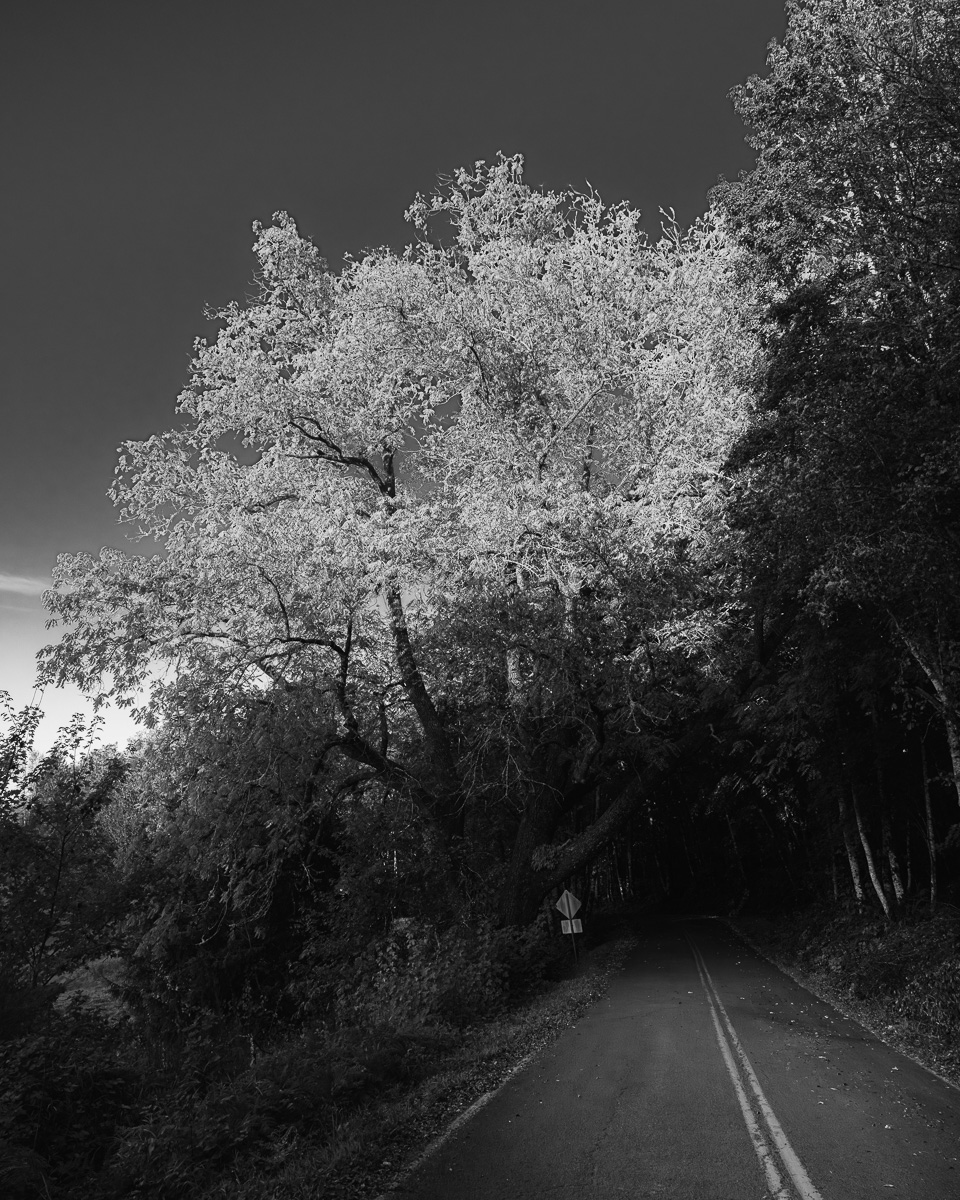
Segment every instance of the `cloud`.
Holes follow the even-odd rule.
[[[51,580],[47,577],[42,578],[16,575],[0,572],[0,592],[10,592],[22,595],[37,596],[51,587]]]

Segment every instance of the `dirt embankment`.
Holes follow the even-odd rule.
[[[916,908],[892,923],[875,916],[818,907],[775,917],[741,916],[729,922],[739,935],[810,990],[832,1003],[883,1039],[960,1088],[960,911],[946,904],[934,913]]]

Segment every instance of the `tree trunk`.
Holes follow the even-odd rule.
[[[549,887],[539,887],[539,880],[544,871],[533,866],[534,851],[550,844],[558,823],[560,812],[557,796],[545,787],[528,798],[514,839],[506,878],[500,892],[500,923],[526,925],[531,921]]]
[[[911,895],[913,888],[913,839],[911,835],[911,826],[908,824],[906,828],[905,844],[906,874],[906,894]]]
[[[503,611],[502,618],[507,643],[504,653],[504,663],[509,704],[514,707],[522,704],[525,698],[522,679],[520,650],[517,645],[514,625],[515,615],[512,610],[519,595],[521,582],[520,567],[515,561],[509,560],[504,565],[504,586],[506,597],[506,605]]]
[[[680,835],[691,880],[695,882],[698,876],[694,867],[688,843],[684,831],[682,819],[679,824]]]
[[[958,799],[960,803],[960,735],[958,731],[956,718],[952,712],[947,711],[944,715],[944,719],[952,767],[954,784]]]
[[[850,817],[847,813],[847,806],[844,785],[840,784],[836,790],[840,805],[840,827],[844,836],[844,847],[847,853],[847,864],[850,868],[850,877],[853,884],[853,894],[857,899],[857,907],[862,909],[865,903],[863,889],[863,881],[860,877],[860,865],[857,856],[857,845],[853,838],[853,833],[850,827]]]
[[[747,884],[747,880],[738,844],[736,840],[732,823],[729,814],[725,814],[726,822],[733,851],[742,885],[746,888]]]
[[[937,897],[937,877],[936,844],[929,784],[929,778],[925,747],[925,740],[921,737],[921,760],[925,813],[925,834],[929,857],[930,877],[930,907],[932,912],[936,909]]]
[[[899,865],[893,844],[891,829],[889,793],[886,784],[886,774],[883,759],[883,750],[877,713],[874,708],[871,718],[874,746],[874,762],[876,775],[881,823],[881,841],[883,857],[889,869],[889,876],[896,908],[899,909],[903,903],[905,892]]]
[[[883,888],[876,866],[875,860],[869,843],[864,825],[855,787],[851,790],[854,815],[870,878],[886,918],[890,920],[892,916],[889,900]]]
[[[639,792],[633,772],[625,770],[607,787],[612,799],[600,816],[580,833],[557,850],[552,865],[541,868],[534,867],[532,861],[534,849],[549,842],[556,828],[559,813],[569,806],[568,802],[558,803],[553,792],[549,792],[549,803],[554,806],[551,814],[545,797],[541,795],[542,804],[536,804],[525,813],[514,846],[514,851],[498,904],[498,918],[501,924],[529,924],[534,917],[544,896],[553,889],[565,884],[592,861],[629,820],[639,799]]]
[[[403,601],[399,588],[387,588],[388,624],[393,636],[397,666],[404,691],[416,713],[430,750],[435,777],[433,790],[437,797],[439,810],[436,816],[448,837],[460,837],[463,832],[463,812],[460,783],[454,750],[449,731],[435,705],[420,671],[409,633]]]
[[[836,786],[841,832],[855,896],[858,909],[864,909],[865,899],[855,841],[853,835],[846,797],[846,786],[843,780],[838,780]]]
[[[920,649],[918,641],[906,634],[897,623],[898,631],[905,645],[930,682],[937,700],[945,727],[951,761],[954,788],[960,804],[960,730],[958,723],[957,707],[945,673],[936,667],[933,656]]]
[[[664,896],[669,895],[670,889],[670,881],[668,868],[664,868],[662,856],[654,847],[653,854],[654,864],[659,882]],[[632,884],[631,885],[631,896],[633,895]]]

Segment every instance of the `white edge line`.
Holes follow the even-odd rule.
[[[431,1158],[467,1123],[489,1103],[495,1098],[511,1079],[536,1059],[545,1047],[542,1047],[529,1053],[516,1063],[493,1090],[484,1093],[468,1107],[456,1116],[440,1135],[430,1142],[424,1150],[396,1176],[385,1192],[381,1193],[375,1200],[389,1200],[406,1182],[419,1169]]]
[[[731,1041],[784,1165],[789,1173],[803,1200],[823,1200],[822,1196],[814,1186],[800,1160],[790,1144],[765,1095],[749,1060],[736,1033],[699,950],[693,945],[695,955],[698,959],[698,966],[706,977],[718,1008],[721,1013]]]
[[[866,1018],[846,1006],[840,998],[828,994],[815,980],[800,973],[799,969],[778,961],[744,932],[739,929],[727,918],[714,915],[706,915],[702,919],[714,920],[723,925],[749,949],[808,993],[821,1004],[836,1011],[847,1020],[857,1025],[885,1046],[928,1073],[955,1091],[960,1090],[960,1084],[939,1072],[913,1053],[889,1040],[884,1035],[884,1029],[868,1022]]]
[[[742,1115],[756,1153],[765,1174],[769,1193],[777,1200],[790,1200],[789,1194],[784,1187],[782,1178],[777,1168],[772,1151],[766,1140],[753,1112],[730,1048],[722,1029],[715,1005],[698,958],[694,952],[694,959],[711,1013],[719,1046],[738,1099]]]

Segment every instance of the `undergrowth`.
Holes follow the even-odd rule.
[[[157,1200],[259,1200],[315,1197],[322,1180],[325,1195],[362,1195],[360,1180],[388,1175],[435,1125],[563,1024],[593,995],[607,948],[601,947],[591,970],[571,980],[557,939],[544,930],[437,932],[423,923],[401,922],[356,961],[352,986],[340,985],[333,1010],[250,1035],[239,1013],[217,1023],[208,1013],[173,1031],[152,1029],[142,1015],[116,1006],[112,1016],[82,993],[65,1006],[50,990],[34,998],[33,1010],[0,1028],[0,1192],[8,1200],[118,1200],[129,1195]]]
[[[733,926],[783,967],[800,974],[804,981],[852,1013],[860,1021],[960,1086],[960,910],[944,904],[934,913],[918,905],[890,923],[879,916],[818,906],[774,919],[740,917]]]

